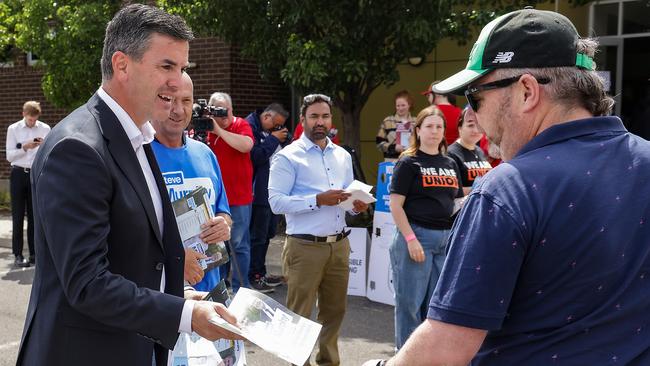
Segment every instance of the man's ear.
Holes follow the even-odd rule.
[[[126,54],[121,51],[117,51],[113,53],[111,59],[114,77],[116,77],[120,80],[124,80],[128,77],[127,73],[130,59]]]
[[[536,78],[529,74],[525,74],[521,76],[519,84],[523,93],[522,108],[522,112],[529,112],[535,108],[540,103],[541,93],[542,92],[541,87]]]

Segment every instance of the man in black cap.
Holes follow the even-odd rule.
[[[434,92],[459,94],[464,92],[488,138],[501,149],[505,163],[490,171],[471,193],[452,230],[448,257],[428,310],[428,319],[417,329],[397,355],[389,361],[370,361],[365,365],[558,365],[650,365],[650,338],[647,334],[650,284],[650,205],[636,193],[650,182],[650,143],[626,131],[619,117],[607,117],[613,104],[596,72],[592,58],[597,45],[594,41],[580,38],[570,20],[557,13],[525,9],[501,16],[485,26],[472,50],[467,68],[434,86]]]

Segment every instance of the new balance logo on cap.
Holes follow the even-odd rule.
[[[509,63],[514,55],[514,52],[498,52],[495,58],[492,63]]]
[[[439,94],[453,94],[462,95],[470,84],[495,69],[502,68],[534,68],[557,67],[576,67],[587,70],[595,70],[595,64],[592,58],[587,55],[578,52],[576,46],[580,37],[572,22],[563,15],[555,12],[530,9],[524,9],[505,14],[493,20],[484,27],[472,49],[466,68],[462,70],[432,87],[432,92]]]

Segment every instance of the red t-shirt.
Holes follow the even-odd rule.
[[[226,143],[223,139],[212,133],[208,133],[208,144],[216,156],[220,167],[228,201],[230,206],[247,205],[252,203],[253,199],[252,186],[253,170],[250,153],[243,153],[235,149]],[[239,117],[234,117],[234,122],[225,130],[229,132],[250,137],[255,142],[252,129],[246,120]]]
[[[500,164],[501,163],[501,159],[496,159],[490,156],[488,152],[489,148],[489,141],[486,136],[485,133],[479,142],[479,147],[483,150],[489,162],[493,168]]]
[[[461,113],[461,109],[453,105],[449,104],[439,104],[441,105],[436,105],[441,111],[445,117],[446,125],[445,136],[449,147],[452,144],[459,138],[458,125],[458,120]]]

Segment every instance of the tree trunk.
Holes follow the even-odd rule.
[[[355,95],[360,93],[355,91],[354,95],[349,92],[343,95],[343,97],[336,97],[333,101],[342,113],[342,126],[338,127],[343,129],[345,138],[343,143],[351,147],[356,151],[357,157],[360,157],[360,119],[361,111],[365,103],[366,102],[359,102],[366,99],[363,95]]]
[[[360,113],[353,110],[347,110],[349,111],[342,110],[343,114],[343,127],[345,139],[344,144],[345,144],[351,147],[355,150],[358,157],[360,156]]]

